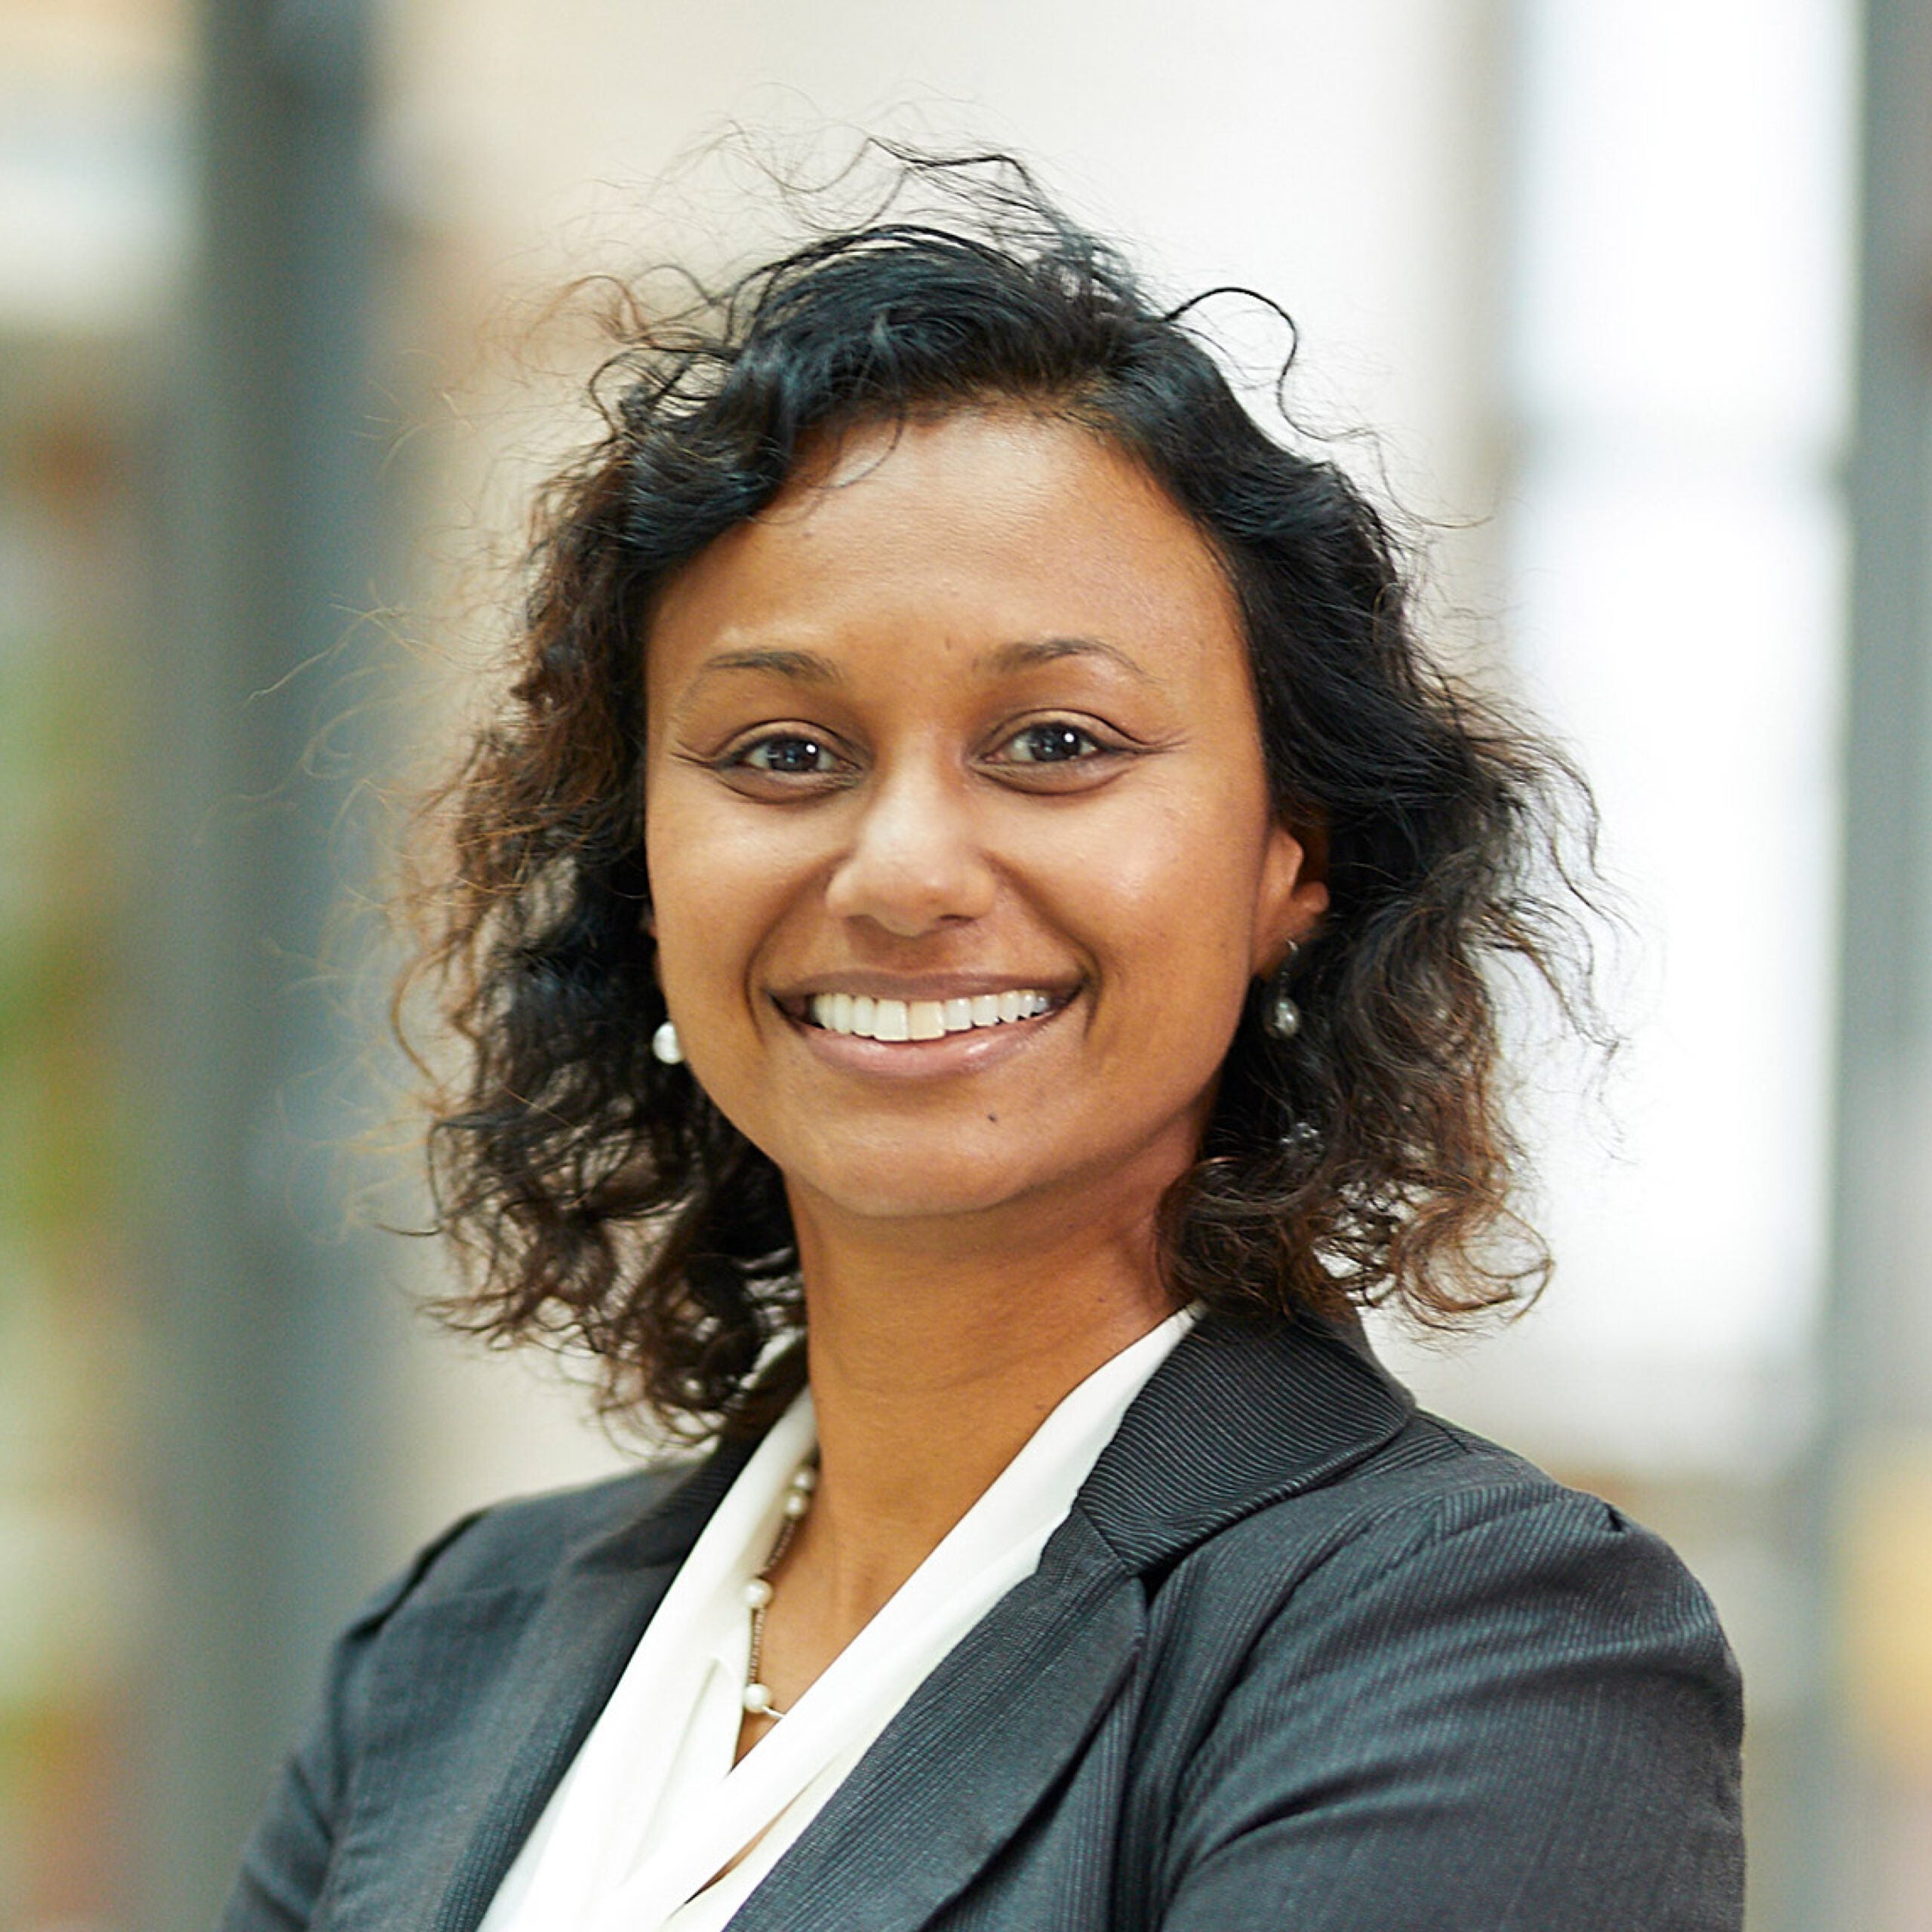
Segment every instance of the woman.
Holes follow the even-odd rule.
[[[501,1337],[565,1334],[601,1358],[609,1398],[718,1438],[697,1466],[504,1506],[460,1524],[371,1605],[337,1646],[320,1718],[249,1852],[229,1928],[957,1928],[1664,1932],[1738,1924],[1737,1684],[1709,1604],[1657,1540],[1502,1451],[1417,1412],[1369,1355],[1355,1310],[1383,1298],[1441,1324],[1506,1300],[1542,1272],[1506,1211],[1512,1144],[1498,1112],[1493,966],[1513,958],[1561,983],[1564,914],[1534,886],[1561,766],[1424,659],[1383,527],[1340,473],[1264,434],[1188,326],[1010,169],[970,171],[946,223],[874,223],[822,238],[671,321],[642,320],[605,378],[607,434],[549,494],[509,700],[453,787],[457,872],[436,955],[469,1070],[435,1131],[446,1219],[478,1264],[461,1317]]]

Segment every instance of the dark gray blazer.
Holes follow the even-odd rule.
[[[1170,1356],[1130,1410],[1040,1563],[934,1672],[733,1921],[734,1932],[1717,1932],[1741,1924],[1737,1677],[1709,1603],[1666,1547],[1609,1508],[1414,1407],[1356,1346],[1306,1326],[1264,1340],[1204,1321]],[[316,1727],[291,1762],[223,1920],[225,1931],[470,1932],[610,1692],[681,1561],[749,1452],[733,1444],[687,1475],[648,1475],[498,1507],[459,1524],[369,1606],[337,1646]]]

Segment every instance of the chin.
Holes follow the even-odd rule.
[[[803,1173],[798,1177],[808,1189],[844,1214],[879,1221],[943,1219],[990,1212],[1034,1190],[1038,1176],[1015,1173],[1006,1162],[935,1164],[907,1159],[902,1155],[882,1168],[878,1162],[854,1163],[852,1168]]]

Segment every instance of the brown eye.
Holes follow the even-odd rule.
[[[1091,734],[1066,723],[1050,722],[1029,726],[1008,742],[1007,752],[1012,762],[1043,764],[1076,761],[1103,749]]]
[[[738,753],[732,762],[755,771],[779,776],[816,776],[829,774],[838,769],[838,754],[820,741],[804,736],[776,735],[758,740]]]

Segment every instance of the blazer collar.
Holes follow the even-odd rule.
[[[801,1836],[731,1921],[733,1932],[903,1932],[923,1926],[991,1861],[1075,1758],[1127,1680],[1146,1635],[1146,1596],[1139,1577],[1254,1511],[1331,1478],[1394,1437],[1413,1411],[1412,1401],[1374,1362],[1359,1334],[1309,1323],[1263,1336],[1210,1318],[1184,1338],[1137,1398],[1032,1576],[1012,1590],[925,1681]]]
[[[1075,1503],[1129,1569],[1139,1573],[1171,1561],[1228,1524],[1291,1494],[1330,1479],[1389,1440],[1414,1412],[1414,1399],[1375,1361],[1358,1322],[1345,1326],[1304,1318],[1284,1330],[1260,1332],[1211,1315],[1200,1321],[1155,1372],[1098,1460]]]
[[[1210,1317],[1176,1347],[1131,1407],[1033,1574],[1009,1594],[932,1674],[734,1919],[731,1932],[850,1932],[849,1906],[863,1883],[869,1929],[911,1932],[971,1881],[1075,1755],[1128,1676],[1145,1633],[1145,1594],[1137,1578],[1255,1509],[1329,1478],[1394,1435],[1412,1407],[1355,1337],[1304,1322],[1278,1334],[1257,1334]],[[344,1846],[322,1923],[432,1932],[473,1932],[520,1847],[605,1703],[674,1574],[755,1445],[728,1441],[659,1500],[571,1549],[548,1588],[460,1595],[420,1612],[375,1688],[389,1746],[372,1753],[355,1810],[369,1837]],[[425,1735],[446,1740],[431,1764],[420,1751]]]

